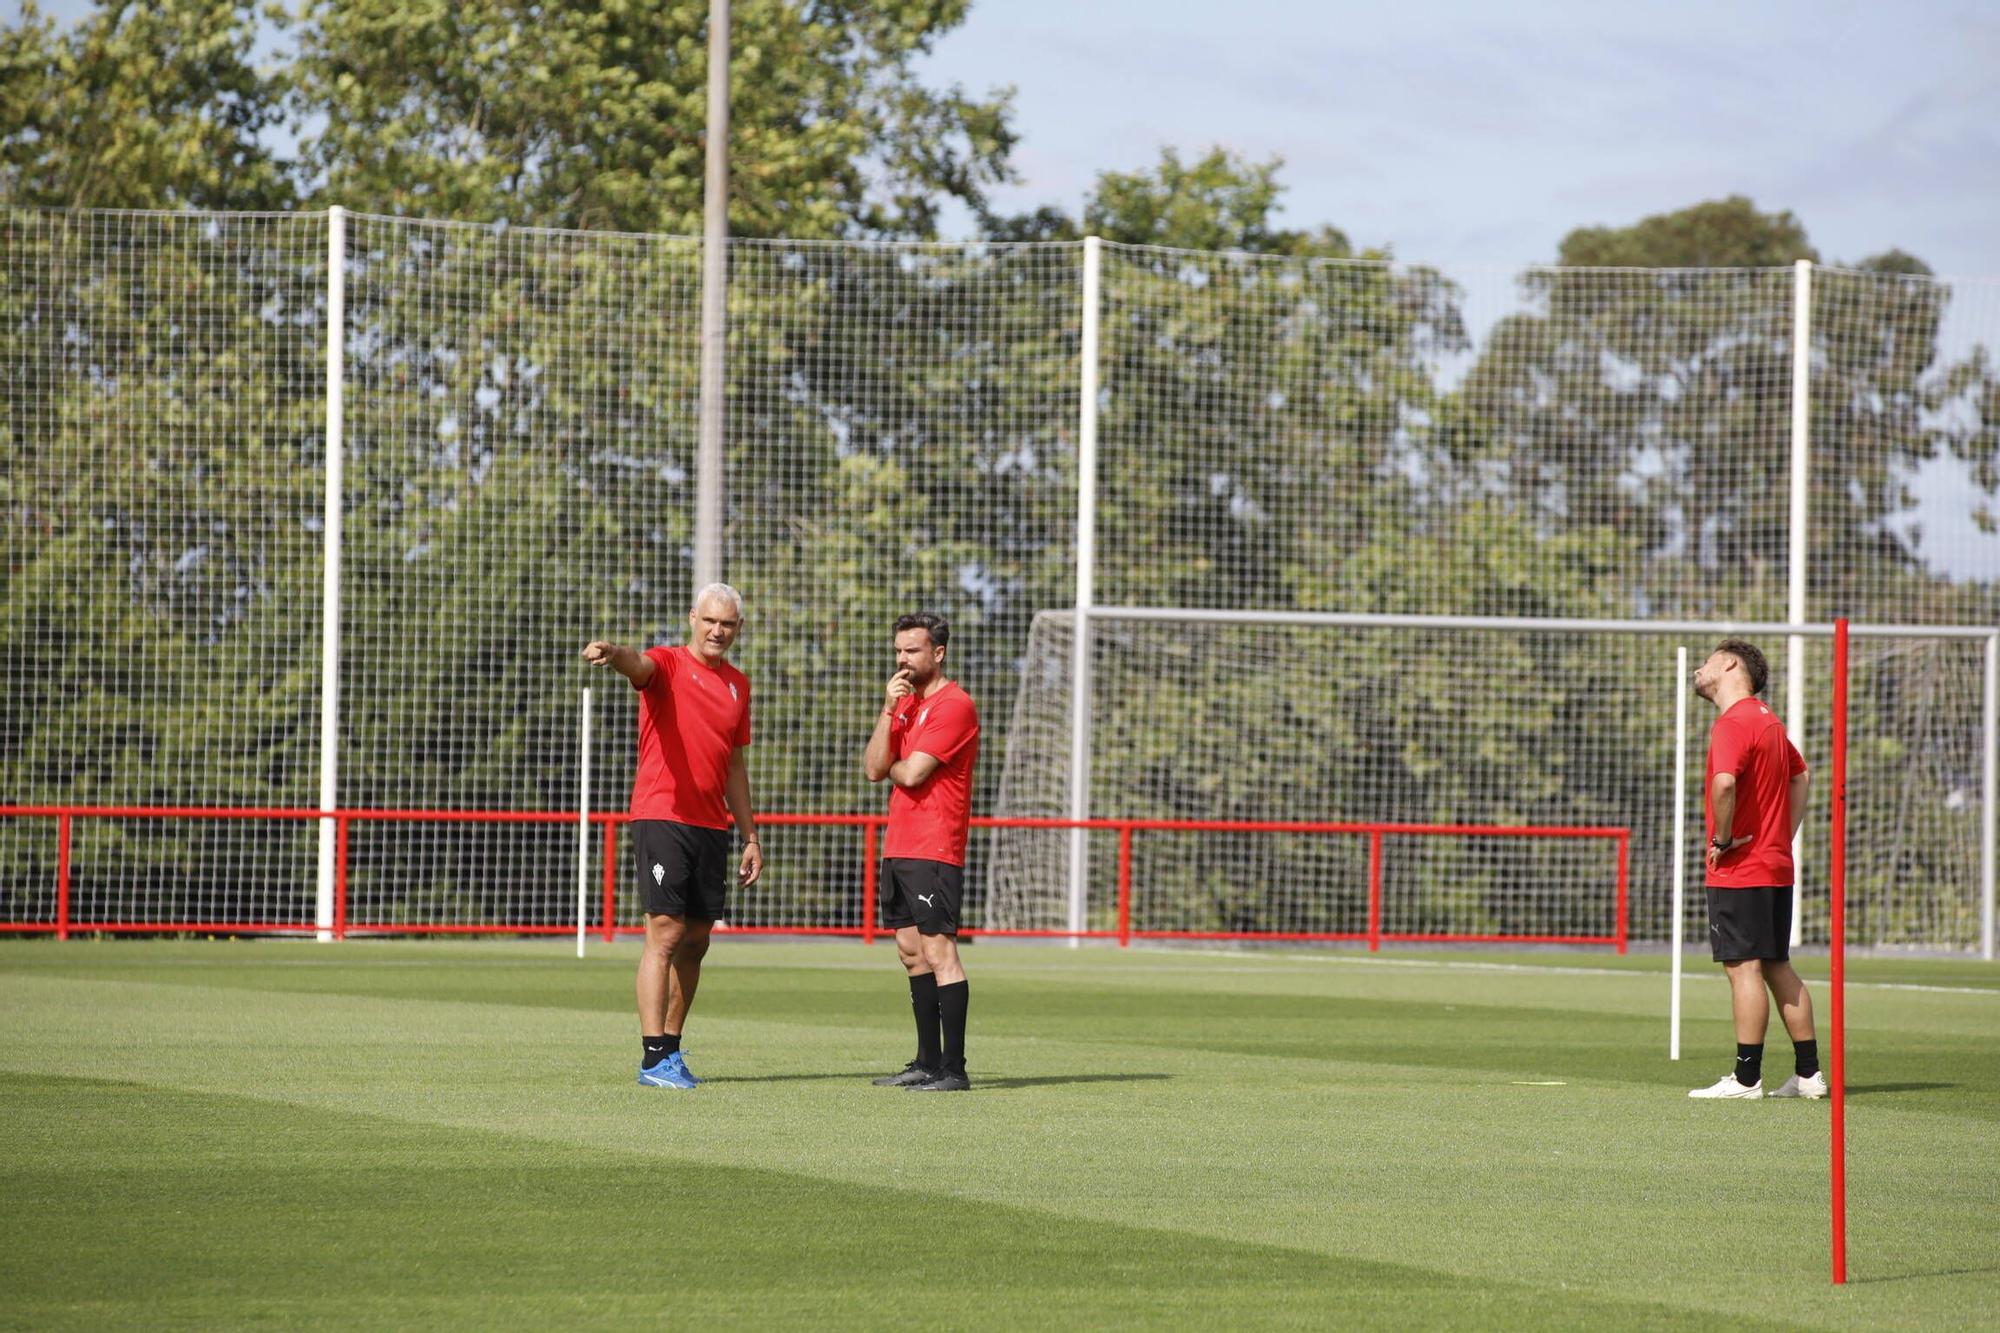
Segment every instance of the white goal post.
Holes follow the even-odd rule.
[[[1658,685],[1678,646],[1705,649],[1729,635],[1768,645],[1773,699],[1791,688],[1789,638],[1809,640],[1806,694],[1824,693],[1833,625],[1768,621],[1606,619],[1090,606],[1080,628],[1068,609],[1039,613],[1022,666],[996,814],[1063,816],[1085,808],[1095,817],[1329,819],[1629,826],[1633,832],[1634,939],[1669,940],[1674,798],[1673,701]],[[1849,870],[1855,944],[1970,949],[1994,957],[1996,758],[2000,756],[2000,626],[1856,623]],[[997,841],[990,912],[1048,907],[1047,920],[1081,922],[1101,907],[1105,870],[1090,857],[1043,855],[1013,872]],[[1808,941],[1824,940],[1823,849],[1810,847],[1801,871]],[[1817,709],[1820,724],[1800,745],[1816,768],[1826,761],[1825,708]],[[1263,747],[1246,771],[1234,756],[1239,745]],[[1690,743],[1698,760],[1707,729],[1698,719]],[[1079,738],[1091,761],[1081,769],[1069,762]],[[1074,670],[1076,644],[1088,644],[1087,671]],[[1089,680],[1090,698],[1072,698],[1073,679]],[[1398,726],[1357,722],[1386,712]]]

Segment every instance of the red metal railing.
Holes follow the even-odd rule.
[[[974,827],[1116,832],[1118,836],[1116,922],[1113,929],[967,929],[965,935],[1115,939],[1122,947],[1134,940],[1261,940],[1307,942],[1365,942],[1375,951],[1384,943],[1538,943],[1608,945],[1626,953],[1629,927],[1629,828],[1610,826],[1525,826],[1380,822],[1002,818],[974,817]],[[1135,834],[1193,832],[1331,835],[1369,838],[1366,931],[1148,930],[1133,927],[1133,872]],[[1390,931],[1384,929],[1383,844],[1387,837],[1602,839],[1616,844],[1614,927],[1610,933],[1502,933]],[[569,934],[576,924],[416,922],[350,919],[349,838],[354,823],[575,824],[576,812],[344,809],[331,812],[292,807],[67,806],[0,806],[0,817],[54,818],[58,837],[55,920],[0,922],[0,932],[52,933],[64,940],[74,931],[127,932],[288,933],[318,929],[317,921],[74,920],[71,890],[73,824],[78,818],[123,818],[292,821],[332,820],[335,836],[332,933],[337,939],[351,933],[453,934]],[[887,816],[773,813],[758,817],[765,826],[855,827],[862,831],[862,918],[854,925],[786,925],[730,926],[730,933],[824,934],[855,937],[870,943],[877,936],[878,848]],[[588,819],[603,828],[601,916],[594,928],[606,941],[641,929],[616,923],[617,831],[628,815],[596,811]]]

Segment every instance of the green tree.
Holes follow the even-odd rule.
[[[1251,163],[1216,150],[1189,167],[1170,150],[1150,172],[1104,175],[1084,211],[1085,226],[1115,243],[1104,257],[1100,590],[1105,599],[1188,605],[1292,606],[1381,529],[1400,528],[1414,511],[1414,487],[1404,463],[1414,447],[1410,425],[1431,409],[1433,359],[1465,345],[1454,289],[1432,270],[1351,261],[1347,238],[1330,226],[1307,232],[1278,227],[1278,162]]]
[[[26,0],[17,24],[0,29],[0,203],[80,207],[268,209],[286,206],[293,197],[288,171],[266,140],[281,113],[279,80],[252,63],[262,10],[255,0],[163,0],[106,4],[65,32]]]
[[[695,0],[641,0],[605,5],[548,5],[515,0],[306,0],[300,19],[292,108],[307,134],[302,164],[316,197],[368,210],[487,222],[690,234],[701,228],[706,80],[706,4]],[[732,12],[732,233],[755,236],[930,235],[945,198],[979,205],[984,188],[1005,178],[1013,138],[1006,92],[981,97],[924,83],[917,63],[967,12],[968,0],[896,0],[888,2],[750,0]]]

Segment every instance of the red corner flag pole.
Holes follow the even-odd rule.
[[[1830,929],[1830,1038],[1827,1063],[1831,1086],[1830,1177],[1832,1284],[1846,1283],[1846,1191],[1844,1101],[1844,896],[1849,635],[1848,620],[1835,620],[1832,707],[1832,788],[1829,885]]]

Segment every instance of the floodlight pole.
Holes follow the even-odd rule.
[[[1101,241],[1092,235],[1083,242],[1082,305],[1077,463],[1078,491],[1074,620],[1072,641],[1068,818],[1079,820],[1090,818],[1090,776],[1092,740],[1091,639],[1090,615],[1094,599],[1097,491]],[[1075,828],[1070,832],[1067,907],[1067,926],[1073,947],[1078,947],[1087,922],[1089,831]]]
[[[724,577],[722,541],[726,426],[726,329],[730,25],[729,0],[711,0],[708,39],[708,67],[700,342],[699,415],[692,581],[695,590]]]

